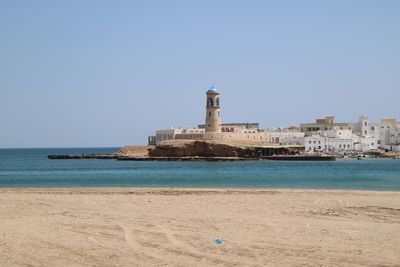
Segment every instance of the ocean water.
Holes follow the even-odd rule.
[[[290,188],[344,189],[387,190],[400,191],[400,160],[387,159],[341,160],[330,162],[262,161],[238,162],[168,162],[122,161],[99,159],[49,160],[46,155],[53,154],[114,153],[119,148],[63,148],[61,149],[0,149],[0,187],[201,187]]]

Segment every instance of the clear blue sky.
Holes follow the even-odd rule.
[[[354,121],[359,115],[366,114],[376,121],[383,117],[400,117],[400,0],[319,1],[174,1],[170,0],[150,1],[34,1],[2,0],[0,4],[0,147],[39,147],[120,146],[146,143],[148,135],[158,129],[173,126],[194,126],[205,121],[205,90],[213,83],[221,92],[222,122],[258,122],[264,127],[297,125],[327,115],[334,115],[338,121]]]

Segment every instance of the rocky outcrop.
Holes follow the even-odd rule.
[[[250,148],[235,146],[227,144],[203,141],[188,141],[181,143],[177,142],[171,143],[166,143],[158,145],[148,153],[150,157],[195,157],[193,156],[202,157],[253,157],[255,153],[254,149]]]
[[[130,160],[158,160],[162,161],[166,160],[171,161],[177,160],[184,161],[220,161],[243,160],[316,160],[309,157],[303,158],[297,156],[291,157],[301,152],[297,146],[293,148],[289,147],[271,146],[265,143],[261,145],[256,145],[253,143],[244,143],[222,142],[219,140],[169,140],[162,142],[156,146],[126,146],[122,148],[117,152],[112,154],[93,154],[71,155],[49,155],[48,159],[107,159]],[[279,158],[273,157],[275,155],[281,155]],[[288,156],[286,158],[281,156]]]
[[[155,148],[154,146],[125,146],[121,148],[117,153],[118,156],[127,157],[146,157],[149,155],[149,151]]]

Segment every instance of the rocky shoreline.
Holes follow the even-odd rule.
[[[312,156],[304,155],[282,156],[256,157],[201,157],[197,156],[177,157],[143,157],[119,156],[116,154],[84,154],[82,155],[49,155],[48,158],[51,159],[114,159],[124,161],[264,161],[271,160],[294,161],[333,161],[337,159],[332,156]]]
[[[70,155],[49,155],[48,159],[112,159],[126,161],[250,161],[273,160],[283,160],[287,161],[291,160],[304,161],[332,161],[337,159],[335,157],[326,155],[306,155],[302,154],[301,148],[295,146],[291,147],[281,146],[254,146],[254,144],[244,144],[222,143],[214,141],[186,141],[172,141],[164,142],[156,146],[125,146],[115,153],[109,154],[92,154]]]

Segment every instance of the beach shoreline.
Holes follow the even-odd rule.
[[[389,190],[351,189],[333,189],[311,188],[293,188],[255,187],[160,187],[128,187],[111,186],[99,187],[72,187],[0,187],[0,194],[9,193],[22,193],[67,194],[123,194],[144,195],[148,194],[152,195],[157,194],[163,195],[174,194],[235,194],[246,194],[279,193],[339,193],[337,194],[345,193],[360,194],[364,193],[381,194],[388,194],[393,193],[400,196],[400,190]]]
[[[68,266],[152,266],[156,265],[179,266],[202,266],[219,265],[223,266],[308,265],[339,265],[344,266],[365,265],[395,265],[400,263],[400,191],[344,190],[249,188],[85,188],[0,188],[0,226],[2,238],[0,249],[2,264],[9,266],[31,265],[38,266],[59,265]],[[223,244],[216,244],[215,239],[221,239]]]

